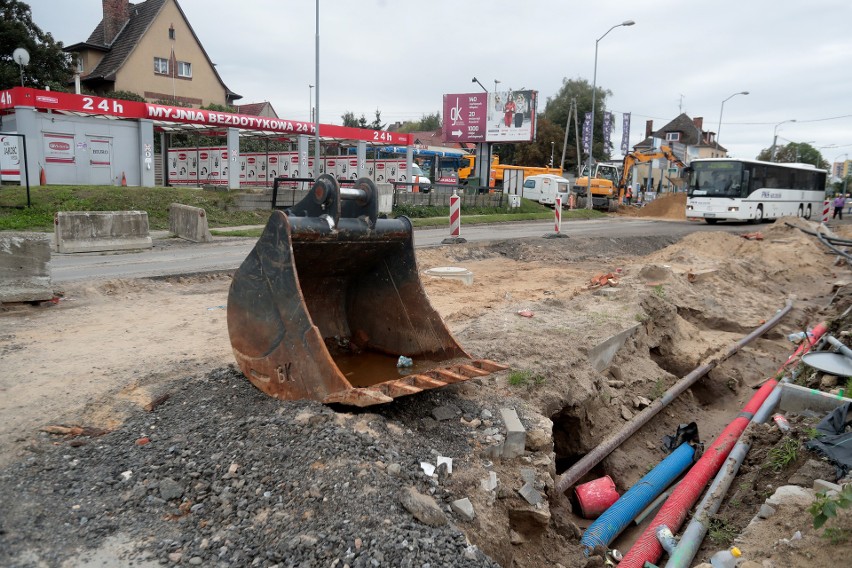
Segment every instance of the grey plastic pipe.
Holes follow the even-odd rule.
[[[563,493],[571,487],[616,448],[704,375],[737,352],[743,347],[762,335],[779,323],[791,310],[793,305],[792,299],[788,299],[785,306],[776,312],[772,318],[743,338],[729,347],[725,352],[706,363],[698,367],[677,382],[650,405],[631,419],[617,432],[602,442],[562,474],[556,484],[556,489],[559,493]]]
[[[724,465],[717,474],[696,510],[692,520],[688,525],[674,551],[670,551],[670,557],[664,568],[688,568],[696,555],[708,530],[710,520],[718,511],[751,445],[750,439],[744,433],[731,451]],[[773,390],[752,418],[752,422],[761,423],[766,421],[779,402],[781,395],[781,384],[779,383]]]

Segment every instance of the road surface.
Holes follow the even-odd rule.
[[[172,246],[156,246],[150,250],[109,253],[83,253],[65,254],[53,253],[51,260],[51,272],[54,283],[99,279],[155,277],[236,269],[253,248],[256,238],[216,237],[213,243]],[[592,237],[596,236],[617,237],[666,235],[682,236],[697,231],[716,231],[723,230],[739,232],[748,230],[748,225],[708,225],[701,223],[609,217],[605,219],[563,222],[562,232],[569,236]],[[527,222],[462,226],[462,236],[470,242],[504,240],[541,237],[553,233],[553,223],[549,221],[531,221]],[[414,230],[415,247],[436,247],[449,235],[448,228]]]

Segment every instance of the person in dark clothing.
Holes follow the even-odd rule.
[[[833,202],[834,210],[832,219],[837,218],[842,221],[843,209],[845,205],[845,198],[843,194],[838,194],[835,198]]]

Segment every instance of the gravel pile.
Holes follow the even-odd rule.
[[[448,388],[407,398],[362,414],[342,414],[313,401],[279,402],[260,393],[234,369],[219,369],[202,378],[189,379],[152,412],[139,411],[118,430],[97,438],[50,439],[47,434],[31,448],[32,456],[0,472],[0,566],[58,566],[83,550],[100,546],[108,536],[119,536],[130,544],[119,564],[138,562],[212,566],[390,566],[397,567],[496,566],[476,547],[469,544],[459,529],[449,503],[464,496],[450,494],[436,478],[427,478],[419,468],[420,461],[435,461],[435,454],[454,455],[460,467],[470,449],[458,420],[440,422],[430,417],[436,407],[458,408],[460,414],[472,418],[482,412]]]

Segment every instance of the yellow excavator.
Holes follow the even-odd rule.
[[[672,151],[670,147],[663,145],[659,149],[641,150],[629,153],[624,158],[620,167],[614,164],[599,163],[593,164],[591,190],[593,208],[615,211],[623,199],[627,182],[633,166],[639,163],[644,163],[657,159],[665,158],[680,168],[687,167]],[[589,186],[588,165],[583,168],[580,177],[576,180],[572,192],[582,199],[578,205],[582,207]]]

